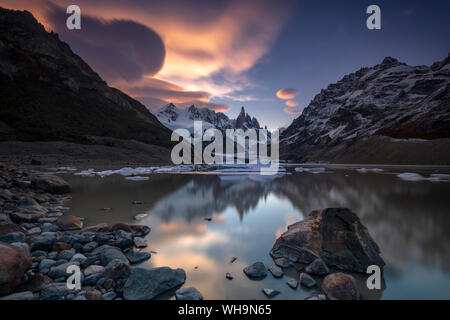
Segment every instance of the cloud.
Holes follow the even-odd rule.
[[[295,115],[303,113],[302,112],[302,110],[298,110],[288,107],[283,109],[283,110],[285,110],[283,111],[291,115]]]
[[[290,107],[294,107],[298,106],[298,102],[297,102],[293,100],[289,100],[285,102],[285,106],[286,105]]]
[[[286,89],[281,89],[277,91],[276,96],[281,99],[286,100],[287,100],[291,99],[295,97],[297,93],[297,90],[293,88],[284,88]]]

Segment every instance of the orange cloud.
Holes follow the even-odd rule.
[[[284,88],[286,89],[281,89],[277,91],[276,96],[281,99],[286,100],[288,100],[293,98],[296,96],[297,90],[293,88]]]
[[[298,110],[288,107],[283,109],[283,110],[285,110],[283,111],[291,115],[294,115],[301,114],[302,111],[300,110]]]
[[[290,101],[286,101],[285,104],[290,107],[294,107],[298,106],[298,103],[297,102],[293,100],[288,100]]]

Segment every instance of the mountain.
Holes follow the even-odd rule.
[[[330,85],[315,96],[308,106],[281,135],[280,150],[281,158],[302,161],[361,162],[435,164],[450,164],[450,89],[450,53],[447,58],[430,66],[410,66],[390,57],[385,58],[382,63],[370,68],[363,68],[354,73],[345,76],[338,82]],[[427,154],[427,150],[435,154]]]
[[[52,141],[57,140],[80,142],[90,141],[91,137],[108,137],[136,141],[162,146],[171,146],[170,131],[158,121],[156,117],[149,112],[145,106],[118,90],[110,87],[77,55],[73,53],[70,47],[59,39],[58,34],[46,32],[43,26],[28,11],[16,11],[0,8],[0,140]]]
[[[184,128],[193,132],[194,121],[202,121],[203,129],[215,128],[223,131],[227,129],[242,129],[245,131],[249,129],[259,129],[260,125],[256,119],[249,116],[245,111],[244,107],[241,108],[241,111],[236,120],[230,119],[225,114],[204,108],[197,108],[193,105],[186,109],[180,109],[170,102],[156,113],[156,117],[168,128],[172,130],[179,128]]]

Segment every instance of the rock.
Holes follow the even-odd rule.
[[[23,291],[25,292],[20,292],[11,294],[7,296],[1,297],[0,296],[0,300],[33,300],[34,298],[34,296],[32,292],[30,291]]]
[[[17,224],[10,222],[0,222],[0,237],[2,237],[10,233],[16,232],[20,232],[26,234],[27,232],[23,227]]]
[[[5,222],[10,222],[8,223],[12,222],[8,215],[1,213],[0,214],[0,223]]]
[[[139,237],[135,237],[133,241],[134,241],[134,245],[138,248],[146,248],[147,246],[147,241],[143,238]]]
[[[128,232],[132,232],[131,226],[129,224],[125,223],[116,223],[118,224],[114,224],[111,228],[111,231],[115,231],[122,230]]]
[[[101,292],[97,290],[93,289],[95,290],[89,290],[86,292],[86,296],[87,300],[103,300],[103,296]]]
[[[40,298],[46,300],[59,300],[64,298],[71,291],[67,288],[67,284],[65,282],[63,283],[53,283],[47,284],[42,286],[40,293]]]
[[[203,297],[201,293],[194,287],[185,287],[187,288],[182,288],[177,290],[175,294],[177,300],[203,300]]]
[[[70,262],[79,262],[80,264],[87,259],[87,257],[80,253],[75,253],[77,254],[74,254],[70,260]]]
[[[151,254],[147,252],[136,251],[132,251],[126,255],[131,265],[132,264],[136,264],[147,260],[151,258]]]
[[[130,276],[126,282],[123,289],[123,297],[127,300],[150,300],[167,291],[183,284],[186,279],[186,275],[184,269],[172,269],[168,267],[163,267],[151,269],[138,268],[133,269]]]
[[[352,276],[342,273],[334,273],[325,277],[322,285],[322,289],[328,299],[333,300],[358,300],[360,296],[359,292],[356,286],[356,281]]]
[[[53,175],[36,175],[31,180],[31,185],[35,188],[53,194],[63,194],[70,193],[70,186],[65,180],[60,177]]]
[[[316,282],[311,276],[306,273],[301,273],[299,276],[299,280],[300,284],[308,288],[312,288],[312,287],[316,286]]]
[[[45,257],[47,255],[45,251],[39,250],[35,250],[37,251],[32,252],[32,257],[37,257],[35,258],[43,256]]]
[[[117,259],[122,261],[126,263],[130,263],[126,257],[122,252],[120,249],[108,245],[104,245],[102,246],[97,248],[92,251],[91,255],[93,256],[97,256],[101,263],[101,265],[105,266],[110,262],[113,260]]]
[[[306,300],[320,300],[318,301],[326,300],[326,296],[322,294],[318,294],[313,296],[312,296],[305,299]]]
[[[277,258],[279,259],[275,259],[274,261],[276,265],[282,268],[286,268],[294,266],[293,265],[292,261],[288,260],[290,259],[282,258]]]
[[[116,297],[117,296],[116,293],[112,292],[108,292],[104,294],[103,295],[103,300],[114,300]]]
[[[25,273],[32,265],[32,261],[30,253],[27,251],[12,245],[6,243],[0,242],[0,296],[6,295],[12,292],[19,284],[22,278]]]
[[[134,202],[133,200],[133,204],[137,205],[141,205],[145,203],[142,201],[135,200]]]
[[[11,245],[21,248],[27,251],[30,251],[30,248],[28,244],[24,242],[14,242],[12,243],[11,244]]]
[[[255,263],[243,269],[243,271],[249,278],[254,279],[260,279],[266,277],[267,273],[267,271],[265,265],[261,262],[255,262]]]
[[[110,279],[106,279],[102,285],[104,289],[109,290],[113,290],[116,285],[115,279],[114,281],[113,279],[109,278]],[[127,278],[129,276],[128,274]]]
[[[91,275],[99,273],[103,273],[105,269],[105,267],[98,265],[92,265],[88,267],[84,270],[84,275],[87,277]]]
[[[143,225],[131,225],[131,231],[135,237],[143,237],[147,235],[151,231],[150,227]]]
[[[82,247],[82,252],[85,253],[90,252],[96,248],[98,247],[98,243],[96,241],[92,241],[86,244]]]
[[[58,227],[60,227],[62,231],[75,230],[82,229],[83,225],[83,223],[76,217],[72,215],[65,215],[58,218],[57,223]]]
[[[106,267],[103,272],[103,277],[117,281],[121,279],[128,279],[131,273],[131,267],[126,263],[120,260],[111,260]]]
[[[100,245],[106,244],[110,242],[111,238],[112,239],[110,234],[106,233],[96,233],[94,237],[94,242],[98,243]]]
[[[47,284],[52,283],[53,280],[47,276],[44,275],[40,273],[37,273],[32,276],[31,277],[29,281],[25,283],[20,285],[16,290],[18,292],[27,291],[36,292],[40,291],[43,286]]]
[[[54,247],[53,245],[53,250],[59,252],[66,250],[70,250],[72,247],[70,243],[62,242],[55,242]]]
[[[24,233],[20,232],[12,232],[0,237],[0,242],[10,243],[19,242],[25,242],[26,240],[26,236]]]
[[[288,230],[279,237],[276,242],[270,253],[274,259],[285,258],[295,262],[306,264],[310,263],[316,259],[321,258],[327,265],[343,270],[355,272],[365,272],[369,265],[373,265],[384,266],[385,264],[380,255],[380,251],[378,245],[374,242],[365,226],[360,221],[356,214],[347,209],[328,208],[323,210],[311,212],[304,220],[288,226]]]
[[[226,279],[231,280],[233,279],[233,277],[230,273],[226,273]]]
[[[305,272],[312,275],[324,276],[330,273],[328,268],[322,259],[315,259],[314,261],[305,268]]]
[[[41,218],[45,217],[44,213],[36,211],[30,211],[28,212],[13,212],[10,214],[11,220],[17,223],[31,223],[39,221]]]
[[[82,282],[83,286],[92,286],[96,285],[99,281],[99,280],[103,278],[102,273],[98,273],[85,277],[84,280]]]
[[[296,289],[298,286],[298,281],[294,279],[291,279],[286,282],[288,286],[292,288],[292,289]]]
[[[112,229],[111,228],[108,224],[104,223],[100,223],[102,224],[99,224],[85,228],[84,231],[87,232],[108,232]]]
[[[42,229],[38,227],[33,227],[35,228],[32,228],[28,230],[28,234],[32,235],[36,235],[41,233],[42,231]]]
[[[68,262],[58,265],[53,266],[48,273],[48,276],[56,281],[56,279],[62,278],[64,279],[66,278],[71,274],[67,273],[67,271],[68,267],[74,265],[79,265],[75,262]]]
[[[263,291],[262,292],[270,299],[271,299],[280,293],[279,291],[273,289],[265,288],[261,290]]]
[[[283,275],[284,274],[281,268],[274,265],[273,265],[268,268],[268,269],[272,275],[276,278],[281,278]]]
[[[133,235],[131,232],[127,232],[123,230],[119,230],[115,232],[115,242],[116,246],[122,249],[128,248],[129,247],[133,245]]]
[[[55,260],[47,259],[43,259],[39,264],[39,270],[42,274],[45,269],[47,272],[49,271],[51,267],[55,266],[56,262]]]
[[[56,238],[55,236],[42,236],[42,233],[41,235],[32,240],[31,247],[31,251],[39,250],[46,251],[51,251],[55,242]]]
[[[71,249],[69,250],[64,250],[58,253],[57,259],[60,260],[62,259],[65,260],[69,261],[73,257],[75,253],[75,249]]]
[[[46,213],[49,211],[41,205],[40,206],[36,200],[29,196],[24,196],[26,197],[23,197],[17,202],[18,210],[24,212],[37,212]]]

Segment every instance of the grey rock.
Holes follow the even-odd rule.
[[[151,269],[145,269],[140,267],[133,269],[130,276],[126,282],[123,289],[123,297],[127,300],[150,300],[167,291],[175,288],[183,284],[186,279],[186,275],[184,269],[172,269],[168,267],[163,267]]]
[[[134,240],[134,245],[138,248],[146,248],[147,246],[147,241],[143,238],[139,237],[135,237]]]
[[[118,247],[122,249],[128,248],[129,247],[133,245],[133,235],[131,232],[127,232],[123,230],[119,230],[115,232],[115,242],[117,246]]]
[[[151,254],[147,252],[136,251],[132,251],[126,255],[131,265],[132,264],[136,264],[147,260],[151,258]]]
[[[75,253],[77,254],[74,254],[70,260],[70,262],[74,262],[76,261],[80,263],[80,264],[88,258],[84,255],[80,253]]]
[[[312,288],[312,287],[316,286],[316,282],[311,276],[306,273],[300,273],[299,278],[299,280],[300,284],[308,288]]]
[[[82,247],[82,252],[85,253],[90,252],[96,248],[98,247],[98,243],[94,241],[93,241],[91,242],[90,242],[86,244]]]
[[[83,282],[81,283],[85,286],[93,286],[97,284],[98,284],[99,280],[103,278],[102,273],[95,273],[97,274],[92,274],[84,278]]]
[[[71,291],[67,288],[67,284],[65,282],[63,283],[53,283],[47,284],[42,286],[40,293],[40,298],[46,300],[60,300],[64,298]]]
[[[315,259],[312,263],[307,266],[306,266],[305,270],[308,274],[322,276],[327,275],[329,272],[329,270],[325,263],[322,259]]]
[[[263,278],[267,276],[267,270],[265,266],[262,262],[256,262],[251,265],[244,268],[243,271],[249,278],[254,279],[259,279]]]
[[[31,251],[39,250],[46,251],[50,251],[52,248],[55,242],[56,238],[55,236],[43,236],[41,235],[36,238],[31,244]]]
[[[74,255],[76,251],[73,248],[69,250],[64,250],[58,253],[57,259],[63,259],[69,261]]]
[[[262,288],[262,292],[270,299],[271,299],[280,293],[279,291],[272,289],[268,288],[264,288],[263,290]]]
[[[275,259],[274,261],[276,265],[282,268],[286,268],[291,267],[293,266],[293,262],[286,258],[277,258],[279,259]]]
[[[226,273],[226,279],[231,280],[233,279],[233,275],[232,277],[231,273]]]
[[[0,297],[0,300],[33,300],[34,298],[33,293],[30,291],[23,291],[25,292],[20,292],[11,294],[6,296]]]
[[[268,268],[268,269],[272,275],[276,278],[281,278],[283,275],[284,274],[281,268],[274,265],[273,265]]]
[[[8,243],[19,242],[25,242],[26,240],[26,236],[24,233],[20,232],[12,232],[0,237],[0,241]]]
[[[45,273],[42,271],[46,270],[48,270],[52,267],[55,266],[56,262],[56,261],[49,259],[43,259],[39,264],[39,270],[41,273]]]
[[[11,222],[11,219],[6,214],[0,213],[0,222]]]
[[[105,269],[105,267],[104,266],[96,265],[92,265],[88,267],[84,270],[84,275],[87,277],[93,274],[99,273],[103,273]]]
[[[52,267],[48,273],[48,276],[53,279],[63,278],[65,279],[66,278],[71,274],[67,273],[67,268],[72,265],[80,265],[76,262],[68,262],[57,266]]]
[[[103,277],[117,281],[120,279],[128,279],[131,273],[131,267],[126,263],[120,260],[111,260],[106,267],[103,272]]]
[[[11,244],[11,245],[21,248],[27,251],[30,251],[30,248],[28,244],[24,242],[14,242],[12,243]]]
[[[117,297],[116,293],[112,292],[108,292],[104,294],[103,295],[103,300],[113,300]]]
[[[116,259],[129,263],[128,259],[126,257],[122,252],[120,249],[108,245],[104,245],[100,247],[99,247],[92,251],[91,255],[97,256],[101,263],[101,265],[105,266],[110,262],[115,259]]]
[[[292,289],[296,289],[298,286],[298,281],[294,279],[291,279],[286,282],[288,286],[292,288]]]
[[[203,297],[201,293],[194,287],[184,287],[186,288],[181,288],[176,291],[175,295],[177,300],[203,300]]]

